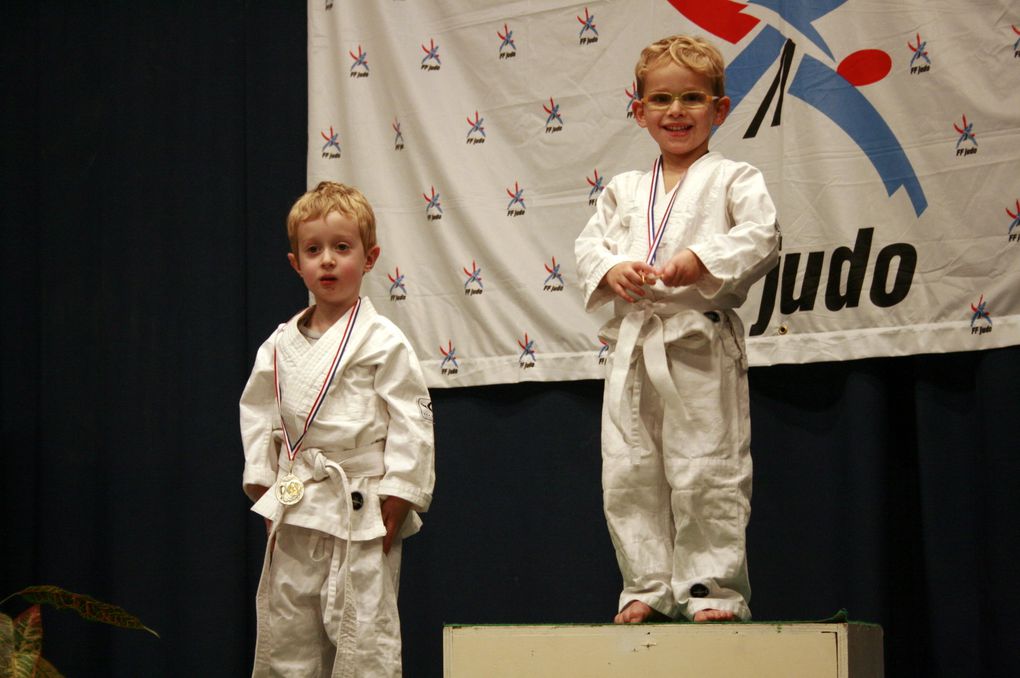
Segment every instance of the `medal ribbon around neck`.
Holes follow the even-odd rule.
[[[664,159],[660,155],[653,165],[647,213],[647,231],[649,247],[645,262],[649,265],[654,264],[656,252],[661,242],[664,231],[686,173],[681,178],[668,195],[668,203],[657,230],[655,227],[654,210],[657,193],[658,180],[662,178],[664,191],[665,187],[662,167]]]
[[[274,347],[274,383],[277,403],[287,450],[287,455],[292,467],[304,438],[323,402],[327,391],[335,376],[342,357],[349,342],[361,305],[360,296],[349,313],[349,317],[338,347],[324,381],[305,421],[303,432],[296,442],[292,442],[284,418],[282,404],[282,392],[278,375],[277,352]]]

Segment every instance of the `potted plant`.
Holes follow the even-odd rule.
[[[45,604],[60,609],[71,609],[87,620],[99,622],[123,628],[143,630],[159,637],[156,632],[142,624],[139,619],[117,606],[99,601],[89,596],[70,592],[55,586],[36,586],[23,589],[0,601],[0,605],[17,596],[33,604],[14,618],[0,612],[0,678],[63,678],[58,670],[41,655],[43,630],[40,604]]]

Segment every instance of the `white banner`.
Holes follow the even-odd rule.
[[[983,349],[1020,343],[1020,4],[1005,0],[929,0],[921,4],[875,0],[756,1],[702,0],[625,0],[589,3],[380,0],[365,2],[309,0],[309,187],[326,178],[359,186],[376,209],[382,255],[362,290],[409,335],[433,387],[603,377],[597,329],[609,315],[584,313],[573,254],[574,241],[592,213],[596,196],[615,173],[651,167],[658,148],[630,116],[635,61],[645,44],[675,33],[699,34],[715,42],[725,56],[732,113],[712,138],[712,149],[762,169],[779,210],[784,245],[779,266],[754,288],[740,313],[747,328],[750,362],[757,365]]]

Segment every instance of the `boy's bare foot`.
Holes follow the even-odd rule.
[[[733,621],[737,616],[732,612],[713,609],[705,609],[696,612],[693,618],[694,622],[706,622],[729,621]]]
[[[627,604],[614,618],[614,623],[621,624],[641,623],[661,619],[666,619],[665,615],[658,612],[646,604],[640,601],[634,600]]]

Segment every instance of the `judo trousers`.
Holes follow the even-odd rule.
[[[608,384],[603,405],[603,494],[605,515],[623,579],[619,610],[635,599],[672,618],[692,617],[697,611],[710,608],[733,612],[740,619],[748,620],[750,591],[745,550],[745,532],[750,513],[751,475],[749,402],[744,352],[725,314],[705,326],[695,341],[666,342],[664,359],[653,360],[642,353],[662,355],[662,339],[655,350],[636,345],[621,388],[612,388],[623,395],[615,403],[610,396],[612,384]],[[671,382],[683,403],[661,397],[660,386]],[[609,372],[614,372],[615,351],[609,356]]]
[[[333,675],[344,587],[332,582],[337,600],[332,606],[328,605],[331,578],[343,578],[342,568],[350,565],[357,622],[353,667],[337,667],[338,671],[361,678],[393,678],[401,675],[401,644],[397,599],[402,542],[395,540],[388,555],[382,552],[382,538],[351,542],[314,530],[285,524],[276,529],[274,543],[269,545],[259,593],[259,635],[253,678],[275,677],[327,677]]]

